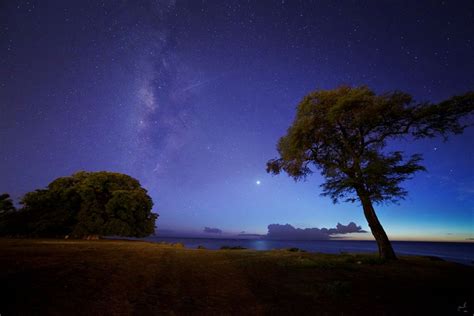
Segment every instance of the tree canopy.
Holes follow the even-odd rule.
[[[353,202],[358,201],[362,203],[367,220],[378,243],[381,255],[388,258],[395,257],[387,237],[372,208],[372,203],[395,202],[405,197],[407,192],[400,184],[411,177],[414,173],[426,169],[421,165],[422,157],[419,153],[407,157],[402,151],[387,151],[386,147],[392,139],[420,138],[440,136],[446,139],[451,134],[461,134],[467,125],[462,122],[462,118],[474,110],[474,93],[470,92],[436,104],[427,102],[416,102],[409,94],[399,91],[389,92],[378,95],[366,86],[355,87],[343,86],[332,90],[321,90],[310,93],[298,105],[296,116],[286,135],[279,140],[277,148],[280,157],[267,161],[267,172],[277,174],[283,171],[296,180],[301,180],[316,170],[320,171],[325,180],[322,186],[322,195],[331,197],[335,204],[341,200]],[[381,247],[388,250],[383,255]]]
[[[80,237],[88,235],[114,235],[134,237],[145,237],[154,232],[157,215],[151,212],[153,203],[147,192],[136,179],[124,174],[108,172],[78,172],[71,176],[58,178],[49,184],[46,189],[37,190],[26,194],[21,201],[23,207],[13,216],[8,219],[16,229],[14,233],[22,235],[49,236],[68,235]],[[12,228],[3,233],[12,234]]]

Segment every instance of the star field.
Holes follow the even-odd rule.
[[[330,89],[342,84],[366,84],[379,92],[397,89],[410,93],[418,100],[437,101],[474,89],[474,3],[470,1],[252,1],[86,1],[11,1],[0,4],[0,192],[9,192],[17,200],[26,192],[43,187],[55,178],[81,170],[110,170],[133,175],[147,188],[155,203],[159,229],[199,231],[204,227],[217,227],[225,232],[265,233],[270,223],[292,224],[296,227],[333,227],[337,222],[346,223],[353,221],[367,229],[362,212],[357,204],[331,204],[330,200],[319,196],[320,176],[315,175],[302,184],[283,176],[273,177],[265,173],[265,162],[276,155],[275,145],[293,119],[296,105],[303,96],[314,89]],[[400,204],[379,207],[379,214],[389,234],[398,239],[464,239],[473,237],[474,217],[474,177],[472,170],[474,128],[462,135],[445,142],[437,139],[393,145],[410,153],[423,153],[428,171],[406,183],[410,198]]]

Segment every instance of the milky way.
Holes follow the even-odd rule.
[[[265,162],[276,155],[275,145],[293,119],[296,105],[304,95],[316,88],[328,89],[343,84],[367,84],[378,92],[397,89],[409,92],[418,100],[438,101],[474,88],[474,15],[474,3],[470,1],[365,2],[299,1],[87,1],[8,1],[0,5],[0,166],[1,170],[0,191],[10,192],[17,200],[26,192],[45,186],[56,177],[68,175],[78,170],[110,170],[127,173],[139,179],[155,200],[155,211],[159,213],[158,228],[200,232],[207,227],[229,232],[265,233],[269,223],[290,224],[296,227],[333,227],[335,223],[354,223],[368,229],[358,204],[333,204],[327,199],[319,196],[322,177],[315,175],[302,184],[283,176],[273,177],[265,173]],[[472,239],[474,205],[472,164],[474,131],[472,127],[464,135],[444,143],[437,139],[393,145],[410,153],[421,152],[429,171],[406,183],[410,198],[398,205],[379,206],[378,212],[390,235],[402,239]]]

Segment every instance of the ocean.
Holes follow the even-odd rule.
[[[309,252],[332,253],[339,253],[343,252],[354,253],[366,253],[377,252],[377,247],[375,241],[335,240],[313,241],[292,241],[276,240],[254,239],[229,239],[207,238],[194,238],[162,237],[153,236],[144,239],[147,241],[155,242],[182,243],[188,248],[196,248],[200,245],[208,249],[219,249],[223,246],[239,246],[256,250],[266,250],[292,248],[295,247]],[[395,252],[400,255],[434,256],[449,261],[456,262],[472,266],[474,263],[474,243],[438,242],[391,241]]]

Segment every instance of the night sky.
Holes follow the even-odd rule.
[[[57,177],[69,175],[79,170],[106,170],[126,173],[140,180],[154,200],[158,229],[182,232],[200,232],[204,227],[217,228],[225,233],[266,233],[268,224],[290,224],[296,227],[334,227],[338,222],[346,224],[351,221],[369,229],[358,204],[332,204],[329,198],[319,197],[322,177],[316,173],[305,182],[296,183],[286,175],[272,176],[265,173],[266,161],[277,156],[276,142],[293,120],[296,106],[305,94],[315,89],[331,89],[343,84],[356,85],[366,84],[378,92],[399,89],[412,94],[416,100],[436,102],[474,88],[474,1],[131,1],[85,1],[1,1],[0,9],[0,192],[9,192],[17,201],[26,192],[43,187]],[[392,239],[463,240],[474,237],[474,175],[472,171],[474,128],[444,143],[438,139],[395,144],[408,153],[422,152],[428,170],[405,184],[410,196],[399,205],[377,206],[378,215]],[[370,238],[370,234],[357,234],[356,238]]]

